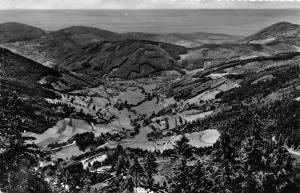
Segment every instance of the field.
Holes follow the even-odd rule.
[[[152,151],[157,150],[162,151],[168,149],[172,149],[174,142],[180,139],[180,135],[164,136],[154,141],[149,140],[148,136],[153,130],[153,126],[165,133],[170,132],[178,126],[180,117],[185,121],[190,122],[201,119],[213,113],[213,111],[204,112],[192,110],[181,110],[180,112],[149,118],[154,114],[162,112],[170,106],[175,104],[182,108],[186,104],[181,102],[176,101],[172,98],[167,98],[160,89],[165,86],[164,80],[159,78],[154,81],[139,79],[138,81],[124,81],[118,80],[93,88],[88,88],[67,93],[61,94],[61,99],[48,99],[48,102],[55,104],[65,104],[75,109],[77,113],[89,114],[98,118],[91,121],[83,120],[71,117],[66,118],[57,122],[58,123],[41,134],[37,134],[29,132],[25,134],[36,138],[35,142],[44,148],[48,148],[52,144],[65,144],[53,149],[53,158],[68,158],[80,155],[84,153],[84,151],[79,150],[75,143],[71,143],[70,139],[77,134],[82,134],[88,132],[94,133],[95,137],[108,133],[113,134],[122,134],[132,132],[134,128],[133,124],[136,120],[141,127],[138,134],[132,137],[121,138],[117,141],[108,141],[99,147],[104,147],[115,148],[118,144],[124,147],[139,148]],[[220,134],[215,130],[208,130],[191,133],[186,135],[190,140],[191,145],[196,147],[209,146],[216,142]],[[143,119],[149,119],[149,123],[143,126]],[[166,124],[165,121],[167,117],[169,128],[165,129]],[[176,78],[170,81],[177,81],[177,76]],[[101,122],[104,123],[97,123],[97,120]]]

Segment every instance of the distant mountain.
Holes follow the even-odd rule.
[[[5,43],[10,42],[21,41],[30,40],[34,39],[39,38],[46,34],[43,30],[38,28],[23,24],[19,23],[15,23],[11,22],[13,23],[6,23],[0,24],[0,43]]]
[[[198,101],[205,100],[212,96],[218,98],[218,95],[213,94],[224,91],[225,94],[229,88],[230,97],[219,95],[220,98],[227,97],[228,101],[235,99],[242,102],[242,99],[248,99],[256,95],[260,99],[266,97],[266,101],[272,99],[277,99],[283,96],[291,95],[293,98],[299,94],[298,88],[300,84],[299,74],[300,48],[300,26],[284,22],[280,22],[270,26],[236,43],[206,44],[189,50],[180,61],[184,63],[202,62],[203,69],[197,72],[191,76],[176,83],[169,90],[169,96],[173,96],[176,99],[193,99],[190,101]],[[238,82],[238,88],[230,89],[236,86]],[[212,90],[212,93],[206,90]]]
[[[202,32],[185,34],[169,33],[171,34],[156,34],[135,32],[123,33],[117,33],[97,28],[82,26],[73,26],[48,34],[44,41],[60,41],[64,40],[68,42],[71,41],[74,43],[81,45],[88,45],[86,44],[102,41],[117,41],[129,39],[141,40],[145,40],[169,43],[172,44],[188,47],[193,47],[208,43],[214,43],[231,42],[236,41],[244,37],[239,36],[223,34],[207,33]]]
[[[184,47],[167,43],[142,40],[130,39],[124,35],[95,28],[79,26],[68,28],[47,34],[41,38],[30,41],[13,43],[6,46],[23,55],[31,58],[47,66],[53,67],[82,74],[91,75],[95,77],[132,78],[147,76],[156,72],[162,71],[167,69],[171,70],[177,68],[176,64],[181,54],[185,54],[188,50]]]
[[[162,42],[170,43],[172,44],[184,46],[188,48],[199,46],[204,44],[213,43],[231,42],[235,42],[238,40],[244,38],[241,36],[229,35],[225,34],[221,34],[209,33],[201,32],[185,34],[169,33],[171,34],[154,34],[142,33],[132,32],[130,33],[125,33],[123,34],[126,38],[144,40],[148,40]]]
[[[299,38],[300,36],[300,25],[298,25],[286,22],[278,22],[280,23],[276,23],[270,26],[265,28],[257,33],[248,37],[244,39],[244,42],[253,43],[258,43],[260,44],[269,43],[280,40],[288,38]]]
[[[280,22],[266,28],[257,33],[246,38],[221,34],[202,33],[182,34],[152,34],[131,32],[129,33],[116,33],[96,28],[81,26],[75,26],[49,33],[39,38],[28,41],[20,41],[4,44],[4,46],[14,51],[48,66],[62,70],[92,77],[103,78],[123,78],[128,79],[148,76],[158,72],[167,70],[196,69],[204,67],[206,69],[218,67],[226,63],[234,62],[259,57],[271,57],[283,53],[289,53],[298,52],[300,49],[299,26],[285,22]]]
[[[65,50],[58,47],[54,50],[50,48],[47,50],[53,50],[54,53],[57,53],[56,58],[57,68],[101,78],[105,77],[116,78],[122,78],[129,79],[147,76],[153,73],[169,69],[176,69],[176,60],[180,58],[179,55],[188,52],[185,48],[180,46],[164,43],[154,42],[150,41],[132,40],[127,39],[122,41],[105,41],[84,47],[72,48]]]
[[[59,46],[63,46],[58,44],[63,44],[67,47],[69,45],[73,47],[74,46],[85,46],[91,43],[93,43],[103,41],[115,41],[122,40],[126,39],[121,35],[110,31],[104,30],[97,28],[81,26],[73,26],[61,30],[49,33],[48,35],[38,41],[42,44],[50,44],[54,46],[58,45]]]
[[[78,26],[73,26],[61,30],[49,33],[39,38],[28,41],[17,41],[10,43],[2,44],[2,46],[14,51],[15,52],[37,61],[44,65],[52,67],[57,65],[64,57],[79,57],[85,48],[92,44],[99,43],[106,41],[124,41],[128,39],[140,40],[144,40],[156,42],[162,42],[187,47],[193,47],[202,45],[208,43],[234,42],[242,37],[220,34],[203,33],[181,34],[153,34],[130,32],[132,33],[116,33],[92,27]],[[72,53],[72,55],[65,56],[66,52],[68,54]]]
[[[182,63],[202,63],[202,66],[207,69],[211,68],[220,67],[226,64],[231,63],[235,63],[241,61],[255,60],[255,58],[266,57],[271,57],[282,54],[287,54],[291,53],[300,52],[300,25],[291,24],[286,22],[281,22],[270,26],[253,35],[250,36],[240,41],[231,43],[211,44],[206,44],[190,49],[188,53],[182,58]]]

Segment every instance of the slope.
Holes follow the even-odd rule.
[[[34,39],[39,38],[46,34],[43,30],[38,28],[27,25],[24,24],[11,22],[12,23],[6,23],[0,24],[0,43],[5,43],[10,42],[21,41],[30,40]]]

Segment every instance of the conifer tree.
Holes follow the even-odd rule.
[[[174,147],[174,148],[178,155],[189,157],[192,155],[192,149],[190,144],[189,146],[189,139],[184,135],[183,134],[179,140],[175,142]]]
[[[121,176],[126,175],[127,172],[126,161],[123,156],[119,156],[116,166],[115,165],[116,176]]]
[[[144,173],[144,169],[140,164],[137,157],[135,157],[133,163],[133,164],[130,168],[130,173],[133,177],[134,175],[135,181],[135,187],[138,187],[139,185],[139,179]]]
[[[232,183],[236,177],[235,169],[237,165],[235,158],[237,157],[236,151],[232,144],[232,140],[230,135],[228,132],[224,132],[215,146],[216,149],[213,160],[218,164],[218,170],[217,170],[215,175],[222,178],[218,180],[220,181],[216,187],[218,188],[218,191],[228,190],[228,191],[232,189],[236,184]]]
[[[156,160],[156,159],[154,154],[150,152],[149,152],[146,157],[145,161],[145,165],[144,166],[147,178],[147,184],[151,189],[154,183],[154,181],[153,177],[157,172],[158,163],[157,165]]]
[[[191,192],[191,185],[190,170],[188,166],[187,165],[187,160],[184,158],[182,158],[181,157],[179,166],[176,168],[175,169],[175,174],[171,187],[171,192],[174,193],[187,193]]]
[[[179,124],[182,125],[183,125],[183,120],[181,116],[179,116]]]
[[[134,190],[135,184],[133,179],[130,175],[127,180],[126,189],[130,192],[134,192]]]
[[[211,180],[208,172],[204,167],[201,161],[198,161],[196,164],[196,165],[193,170],[191,176],[192,174],[193,181],[191,184],[191,192],[195,192],[208,193],[211,188],[211,184],[209,180]]]
[[[165,119],[165,129],[168,130],[170,126],[169,125],[169,120],[167,116]]]
[[[22,193],[33,192],[43,189],[45,192],[49,192],[49,186],[48,189],[45,182],[39,176],[38,178],[38,173],[34,169],[34,167],[37,166],[39,157],[42,155],[37,146],[31,142],[35,139],[33,137],[27,137],[23,136],[24,131],[29,129],[32,125],[29,119],[25,118],[26,112],[22,107],[22,101],[18,98],[16,94],[14,93],[13,97],[6,102],[2,107],[2,113],[0,113],[0,129],[1,139],[0,146],[3,151],[0,154],[0,188],[5,187],[3,191],[18,193]],[[34,179],[37,180],[38,184],[32,180]]]

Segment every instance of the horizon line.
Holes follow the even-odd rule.
[[[136,10],[284,10],[282,9],[289,10],[295,10],[299,9],[300,11],[300,7],[286,8],[253,8],[249,7],[251,8],[144,8],[134,9],[136,8],[130,9],[121,9],[117,8],[113,9],[108,9],[102,8],[104,9],[98,8],[93,9],[89,8],[88,9],[82,8],[83,9],[72,8],[39,8],[21,9],[18,8],[14,9],[4,9],[0,8],[0,12],[1,11],[9,10],[7,11],[14,10],[131,10],[129,11]]]

